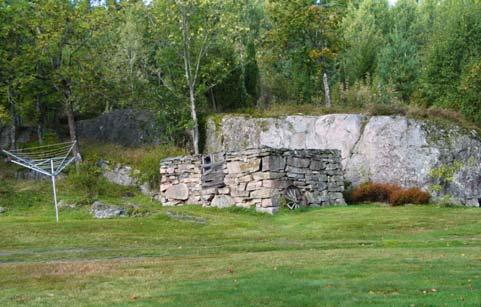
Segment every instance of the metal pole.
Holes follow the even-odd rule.
[[[51,175],[53,191],[54,201],[55,205],[56,217],[56,222],[58,223],[59,221],[58,208],[56,190],[55,173],[54,169],[53,160],[53,159],[50,160],[51,164]]]

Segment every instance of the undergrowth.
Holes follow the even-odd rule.
[[[132,148],[114,144],[107,144],[92,142],[82,143],[82,151],[85,162],[92,164],[97,164],[100,160],[109,161],[112,166],[118,163],[124,165],[128,165],[140,171],[139,175],[139,180],[142,182],[148,182],[152,184],[158,183],[160,175],[159,170],[160,164],[160,160],[168,157],[185,155],[187,154],[186,150],[170,145],[147,146]]]

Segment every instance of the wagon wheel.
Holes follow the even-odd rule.
[[[298,187],[293,186],[289,186],[286,190],[284,194],[284,196],[287,202],[287,206],[291,211],[300,207],[302,203],[302,196],[301,192]]]

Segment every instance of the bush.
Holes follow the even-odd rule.
[[[364,183],[357,187],[352,190],[351,198],[352,202],[356,203],[363,202],[388,202],[392,193],[397,190],[399,190],[402,188],[400,186],[392,184],[372,183]]]
[[[352,203],[373,202],[382,202],[389,203],[395,206],[406,204],[428,204],[431,197],[430,194],[418,188],[413,188],[405,189],[395,184],[372,183],[368,182],[354,188],[348,198]]]
[[[390,196],[389,201],[393,206],[397,206],[407,204],[428,204],[431,197],[430,194],[418,188],[410,188],[408,189],[401,189],[393,192]]]

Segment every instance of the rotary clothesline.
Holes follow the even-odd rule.
[[[73,152],[76,142],[68,142],[20,149],[14,150],[2,150],[8,157],[11,162],[34,171],[41,174],[51,177],[57,224],[59,220],[58,215],[58,207],[56,191],[56,177],[70,164],[77,158]]]

